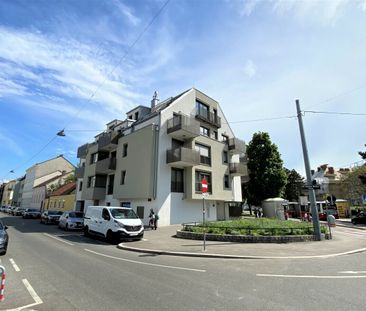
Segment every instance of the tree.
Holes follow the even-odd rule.
[[[359,177],[362,176],[366,175],[366,166],[361,166],[355,169],[354,169],[347,174],[343,181],[344,189],[346,195],[346,199],[350,200],[352,204],[356,204],[361,201],[361,196],[366,193],[366,184],[363,184]]]
[[[361,181],[362,184],[366,184],[366,174],[362,174],[358,176]],[[366,152],[361,152],[360,150],[359,155],[363,158],[361,159],[366,160]]]
[[[299,196],[302,194],[302,188],[304,185],[304,177],[301,176],[297,171],[293,169],[290,171],[289,169],[285,168],[284,168],[286,172],[287,176],[287,182],[285,186],[284,193],[284,198],[285,198],[289,201],[298,201]]]
[[[280,156],[277,146],[271,142],[269,134],[264,132],[257,132],[259,133],[254,133],[251,141],[248,146],[247,151],[248,160],[249,180],[247,187],[247,191],[246,195],[248,204],[259,206],[264,199],[281,196],[283,190],[286,184],[287,175],[283,167],[283,162]]]

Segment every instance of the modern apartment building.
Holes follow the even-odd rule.
[[[202,220],[202,201],[201,182],[204,177],[208,183],[208,195],[205,199],[206,215],[207,220],[226,219],[230,217],[232,209],[240,205],[242,200],[241,187],[241,177],[248,175],[245,159],[245,143],[235,137],[222,111],[218,102],[196,89],[193,88],[160,103],[155,93],[150,107],[139,106],[128,112],[125,120],[114,120],[108,123],[106,130],[95,137],[95,141],[84,145],[78,148],[79,166],[76,170],[77,183],[76,210],[84,210],[87,206],[98,205],[127,206],[133,208],[142,219],[147,223],[150,208],[159,213],[160,225],[165,225]]]
[[[67,160],[61,155],[56,157],[34,165],[26,170],[26,177],[24,181],[24,185],[22,193],[21,207],[32,207],[33,196],[34,188],[46,181],[54,177],[60,176],[65,173],[71,172],[75,169],[74,165]]]

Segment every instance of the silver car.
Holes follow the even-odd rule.
[[[62,214],[59,220],[59,228],[65,229],[66,230],[70,230],[83,229],[83,225],[84,221],[83,214],[82,212],[68,211]]]

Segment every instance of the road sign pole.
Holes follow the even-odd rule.
[[[312,184],[311,173],[309,160],[307,147],[305,137],[304,129],[303,127],[302,116],[300,108],[299,100],[296,100],[297,113],[302,145],[304,160],[307,179],[307,184],[309,187],[309,196],[311,208],[315,239],[320,242],[321,238],[321,235],[319,219],[316,203],[315,193]]]
[[[205,197],[203,193],[203,227],[204,231],[203,236],[203,250],[206,251],[206,235],[205,218],[205,214],[206,210],[205,209]]]

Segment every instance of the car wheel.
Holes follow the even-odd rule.
[[[116,238],[112,231],[110,229],[107,233],[106,238],[107,241],[111,243],[115,243],[116,239]]]
[[[88,226],[84,227],[83,232],[84,230],[84,235],[85,237],[89,237],[90,235],[88,227],[86,227]]]
[[[357,221],[356,220],[352,220],[352,224],[356,225],[357,223]]]

